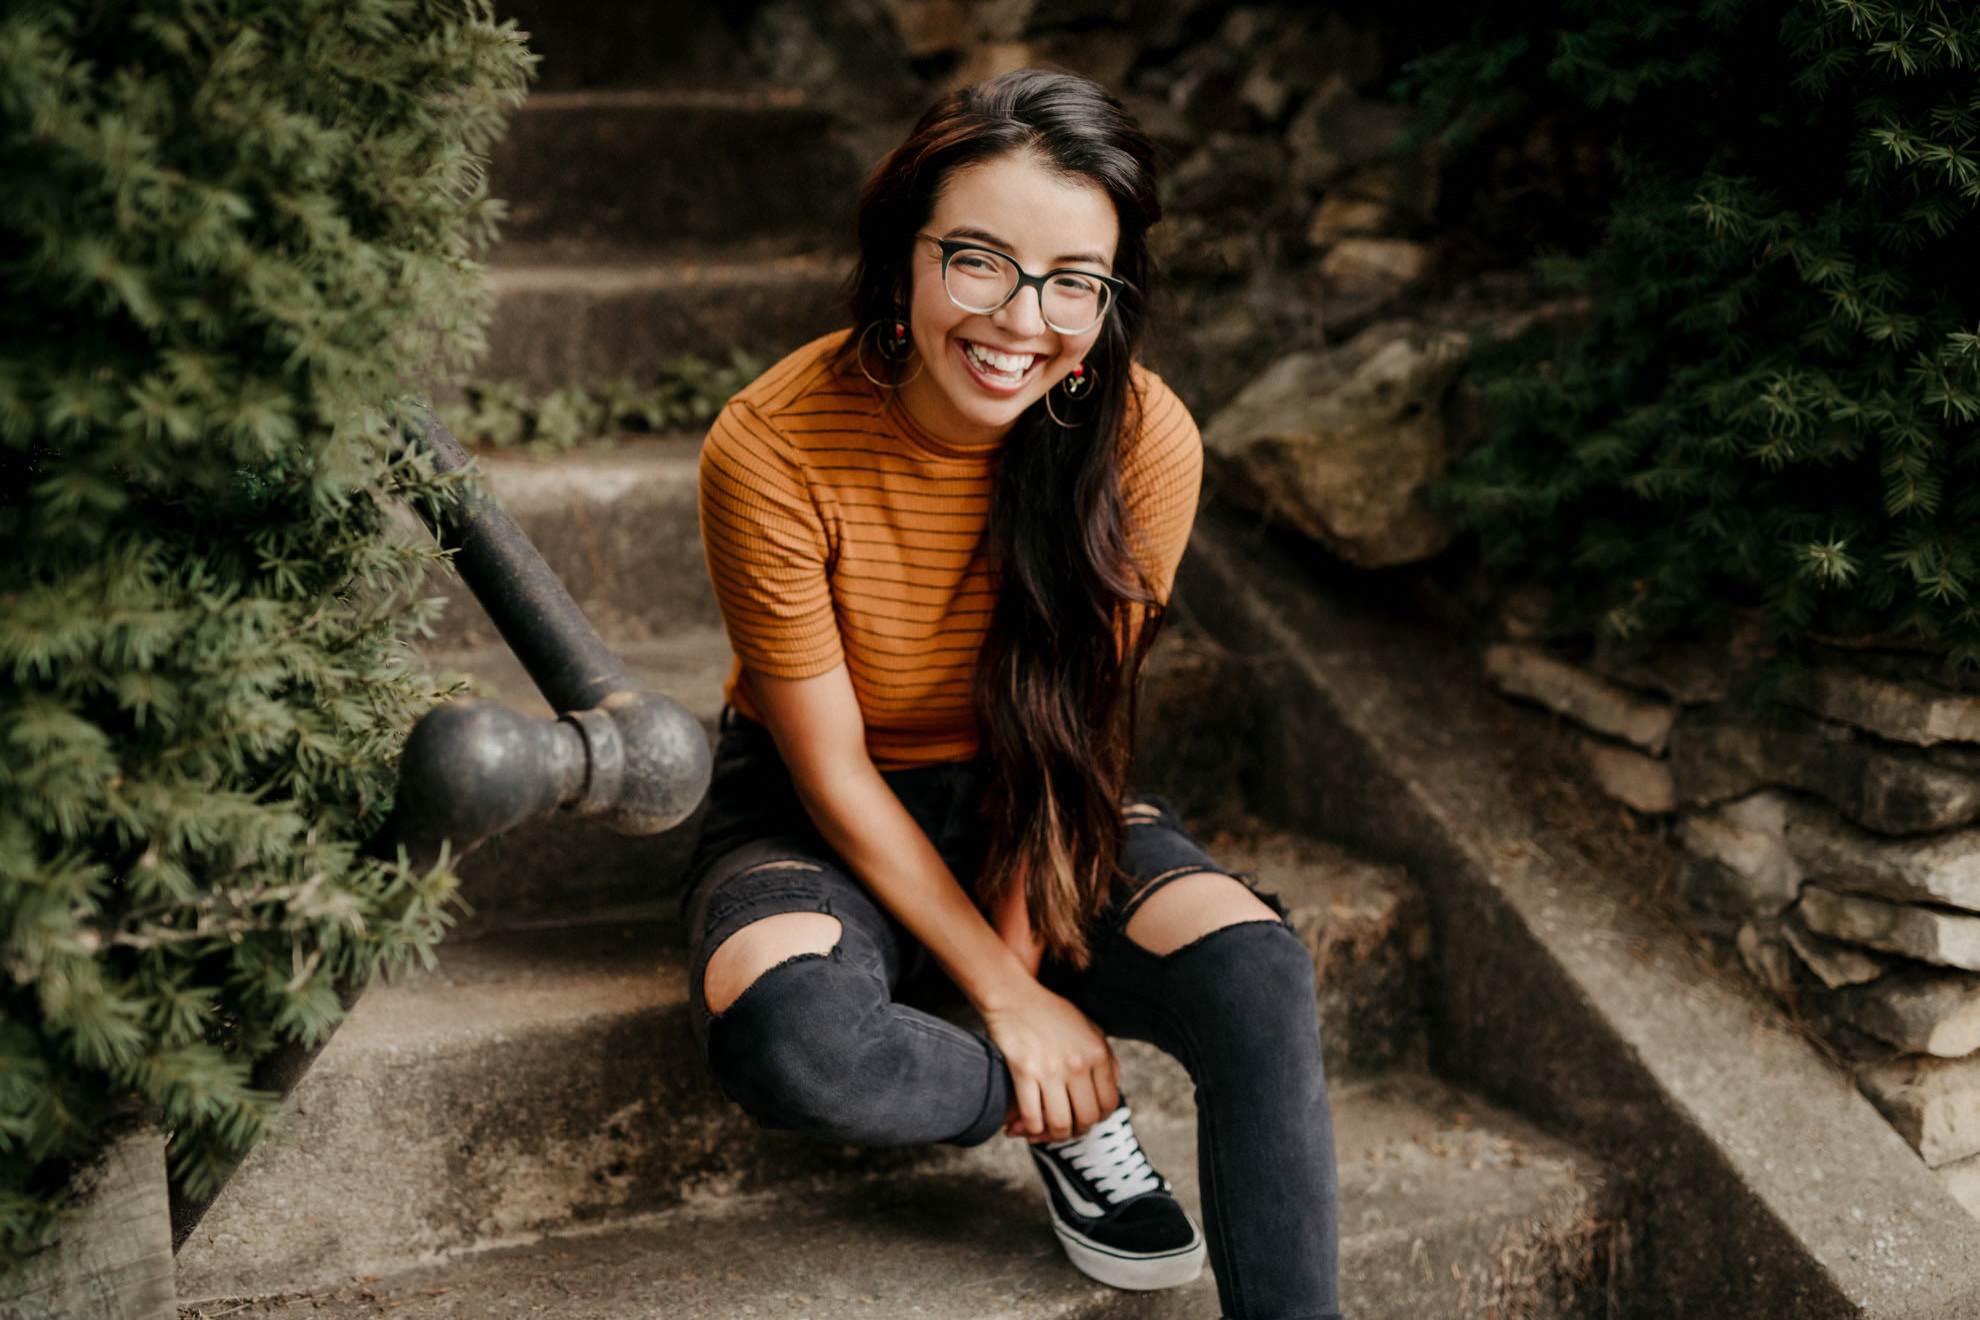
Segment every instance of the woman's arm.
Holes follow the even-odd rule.
[[[998,935],[1014,952],[1030,974],[1035,978],[1042,962],[1043,946],[1038,942],[1030,924],[1026,897],[1022,887],[1013,885],[1005,892],[992,913],[993,925]]]
[[[745,683],[792,776],[798,796],[823,837],[873,895],[923,944],[984,1018],[1012,1073],[1024,1132],[1059,1140],[1083,1131],[1118,1104],[1117,1067],[1105,1037],[1073,1004],[1037,983],[1032,955],[1015,950],[975,905],[933,845],[874,766],[866,750],[863,721],[847,669],[842,663],[823,675],[799,680],[768,679],[745,669]]]
[[[863,723],[846,668],[842,664],[826,674],[803,680],[766,679],[747,670],[745,679],[807,811],[825,839],[876,897],[905,924],[977,1007],[1007,1002],[1034,978],[986,920],[923,831],[876,769],[865,748]]]

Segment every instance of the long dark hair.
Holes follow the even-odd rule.
[[[912,237],[929,221],[941,185],[955,170],[1020,150],[1106,191],[1120,223],[1113,272],[1128,282],[1087,357],[1097,384],[1079,406],[1054,405],[1079,423],[1065,428],[1049,417],[1042,399],[1019,416],[1001,448],[986,537],[999,572],[999,595],[974,676],[973,703],[992,774],[981,808],[988,837],[976,893],[992,909],[1014,883],[1023,885],[1033,931],[1049,955],[1081,968],[1090,961],[1086,929],[1108,900],[1121,834],[1120,806],[1132,762],[1136,688],[1140,667],[1162,624],[1162,612],[1139,561],[1119,478],[1123,428],[1139,424],[1143,403],[1128,371],[1140,349],[1154,270],[1145,233],[1160,217],[1153,146],[1119,102],[1093,81],[1070,75],[1026,68],[951,92],[926,111],[905,141],[876,166],[861,191],[857,224],[860,254],[847,291],[854,322],[837,365],[850,370],[861,332],[878,322],[884,335],[910,298]]]

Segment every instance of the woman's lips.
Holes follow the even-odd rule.
[[[1041,354],[1035,354],[1031,363],[1021,375],[1011,382],[991,378],[985,375],[968,353],[966,345],[972,341],[958,339],[954,341],[956,354],[971,379],[986,392],[1001,396],[1009,396],[1022,390],[1046,358]]]

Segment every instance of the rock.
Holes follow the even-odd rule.
[[[907,56],[918,58],[960,50],[977,36],[967,0],[886,0],[886,5]]]
[[[1687,851],[1722,868],[1724,875],[1708,872],[1702,877],[1720,881],[1705,892],[1692,895],[1708,910],[1730,915],[1753,913],[1776,915],[1794,903],[1800,891],[1802,873],[1784,838],[1785,807],[1776,794],[1759,793],[1712,811],[1690,814],[1678,825],[1678,840]]]
[[[1735,942],[1743,964],[1749,973],[1778,999],[1791,1002],[1796,995],[1791,952],[1778,934],[1778,923],[1763,920],[1744,923],[1739,929]]]
[[[1285,174],[1285,151],[1280,145],[1265,140],[1231,133],[1212,133],[1206,142],[1173,170],[1164,184],[1164,208],[1187,213],[1241,212],[1254,217],[1261,208],[1261,199],[1272,196]]]
[[[1178,45],[1184,37],[1187,25],[1193,16],[1210,5],[1211,0],[1136,0],[1130,17],[1150,49],[1166,49]],[[1053,0],[1044,0],[1048,8]],[[1124,20],[1129,15],[1116,15]]]
[[[1215,277],[1232,275],[1251,269],[1258,255],[1255,237],[1250,231],[1212,222],[1195,214],[1168,215],[1150,231],[1150,248],[1166,270],[1175,275],[1194,277]]]
[[[1950,1194],[1971,1214],[1980,1218],[1980,1155],[1963,1160],[1953,1161],[1938,1167],[1935,1171]]]
[[[1830,664],[1813,670],[1808,689],[1796,697],[1799,704],[1822,717],[1859,727],[1885,738],[1925,746],[1951,741],[1980,742],[1980,697],[1943,691],[1921,682],[1881,677]]]
[[[1980,1058],[1951,1060],[1908,1057],[1858,1068],[1858,1087],[1917,1151],[1929,1166],[1937,1167],[1980,1154]]]
[[[1124,22],[1137,7],[1135,0],[1036,0],[1031,10],[1028,26],[1030,30],[1042,30],[1047,28]]]
[[[1670,753],[1680,799],[1689,804],[1710,803],[1772,785],[1790,786],[1821,796],[1859,824],[1894,835],[1952,829],[1980,818],[1980,777],[1936,764],[1919,753],[1890,749],[1856,741],[1840,728],[1787,728],[1723,718],[1682,723],[1672,733]]]
[[[1964,829],[1916,838],[1890,838],[1858,829],[1815,802],[1795,798],[1788,805],[1786,839],[1806,878],[1831,882],[1833,888],[1866,893],[1898,901],[1938,903],[1980,913],[1980,829]]]
[[[1291,332],[1269,307],[1259,305],[1255,298],[1225,290],[1210,290],[1179,280],[1171,282],[1174,314],[1162,320],[1151,335],[1150,360],[1183,398],[1202,402],[1199,417],[1209,418],[1269,366],[1280,350],[1273,348],[1275,337]],[[1206,471],[1206,497],[1213,481],[1218,498],[1240,499],[1236,488],[1247,480],[1222,466]],[[1263,494],[1246,496],[1258,508]]]
[[[1607,794],[1640,813],[1647,815],[1664,815],[1675,809],[1675,794],[1668,764],[1634,750],[1583,736],[1577,738],[1577,744],[1598,786]]]
[[[1368,568],[1416,561],[1438,553],[1458,534],[1456,522],[1428,506],[1422,488],[1445,470],[1455,426],[1463,424],[1461,374],[1474,342],[1501,342],[1573,310],[1571,303],[1542,300],[1523,305],[1502,301],[1491,305],[1439,304],[1420,315],[1368,327],[1337,346],[1280,357],[1214,411],[1204,434],[1224,494],[1320,542],[1346,561]],[[1294,333],[1309,308],[1275,299],[1270,288],[1247,292],[1268,333]],[[1240,300],[1221,297],[1202,306],[1192,329],[1219,315],[1219,306]]]
[[[1313,295],[1323,327],[1357,327],[1398,302],[1434,263],[1434,253],[1426,245],[1398,237],[1346,237],[1331,247],[1315,265]]]
[[[1967,973],[1902,963],[1877,981],[1841,989],[1824,1000],[1828,1011],[1852,1026],[1906,1052],[1952,1058],[1967,1056],[1980,1049],[1980,978]]]
[[[1184,69],[1170,86],[1169,95],[1171,106],[1201,133],[1220,132],[1243,134],[1251,128],[1251,111],[1239,95],[1242,82],[1240,74],[1229,66],[1200,64]]]
[[[1317,269],[1323,287],[1330,300],[1377,305],[1391,300],[1422,279],[1433,265],[1434,253],[1428,245],[1407,239],[1375,237],[1348,237],[1337,242],[1322,258]],[[1357,314],[1363,314],[1373,306],[1357,306]],[[1334,320],[1346,319],[1339,311],[1334,311]]]
[[[1543,636],[1551,620],[1554,606],[1553,590],[1544,583],[1526,582],[1508,587],[1493,612],[1501,633],[1511,640],[1537,640]]]
[[[1197,145],[1197,135],[1184,118],[1165,98],[1142,93],[1129,92],[1121,94],[1119,98],[1144,132],[1162,149],[1170,153],[1172,159],[1183,160]],[[1165,223],[1177,217],[1165,217]],[[1155,233],[1163,227],[1158,225]]]
[[[1033,47],[1025,41],[987,41],[972,45],[943,83],[944,90],[949,91],[1018,69],[1029,67],[1036,63]]]
[[[1237,93],[1239,100],[1250,108],[1258,118],[1268,124],[1276,123],[1284,116],[1294,93],[1293,87],[1281,79],[1269,64],[1259,63],[1252,66],[1239,85]]]
[[[1393,209],[1387,202],[1350,195],[1341,189],[1329,190],[1313,213],[1306,230],[1307,241],[1314,247],[1324,247],[1351,236],[1380,233],[1392,223]]]
[[[1141,43],[1137,34],[1127,28],[1109,27],[1051,34],[1034,40],[1033,47],[1042,64],[1053,65],[1089,78],[1116,94],[1126,84],[1128,74],[1141,53]]]
[[[1599,637],[1589,663],[1592,669],[1628,686],[1660,693],[1683,705],[1705,705],[1725,700],[1729,692],[1729,667],[1726,656],[1716,648],[1697,643],[1673,645],[1646,657],[1623,659],[1616,654],[1616,644],[1608,637]]]
[[[1418,561],[1442,551],[1458,533],[1457,525],[1426,504],[1422,491],[1447,465],[1441,402],[1468,355],[1466,337],[1454,332],[1421,332],[1415,322],[1402,321],[1369,328],[1338,348],[1294,354],[1275,363],[1216,415],[1205,432],[1206,447],[1244,479],[1237,494],[1360,567],[1378,567]]]
[[[1798,909],[1809,928],[1821,934],[1946,966],[1980,970],[1980,917],[1958,915],[1919,906],[1890,903],[1870,897],[1839,892],[1811,884],[1802,888]]]
[[[1259,43],[1274,26],[1275,15],[1262,6],[1234,6],[1228,13],[1215,39],[1219,44],[1237,54],[1248,54],[1251,47]]]
[[[838,113],[853,124],[919,114],[927,98],[927,87],[913,74],[893,15],[877,0],[861,0],[833,6],[809,6],[793,0],[768,0],[750,17],[746,37],[750,55],[771,83],[801,90],[809,103]]]
[[[1654,755],[1663,753],[1676,714],[1668,704],[1641,699],[1574,665],[1558,659],[1538,647],[1499,643],[1486,647],[1483,658],[1486,674],[1501,691],[1533,700],[1591,730],[1627,741]]]
[[[1749,917],[1775,917],[1779,910],[1768,903],[1757,901],[1750,881],[1736,870],[1713,858],[1687,852],[1679,858],[1675,877],[1676,893],[1697,925],[1708,930],[1715,924],[1705,918],[1734,922]]]
[[[1383,68],[1379,35],[1370,24],[1357,27],[1330,11],[1314,25],[1317,6],[1302,12],[1280,10],[1268,40],[1251,58],[1275,80],[1297,94],[1308,94],[1320,87],[1336,84],[1349,95],[1380,77]]]
[[[1383,203],[1413,221],[1427,224],[1434,219],[1441,181],[1441,172],[1433,155],[1426,151],[1411,154],[1400,159],[1375,162],[1349,171],[1341,176],[1328,191]]]
[[[1414,115],[1410,107],[1355,98],[1345,80],[1337,77],[1323,84],[1291,118],[1284,139],[1292,157],[1288,179],[1293,187],[1318,191],[1336,183],[1349,171],[1394,157]]]
[[[1808,929],[1798,913],[1790,911],[1783,919],[1781,929],[1782,936],[1806,965],[1830,989],[1867,983],[1883,975],[1894,964],[1892,959],[1829,939]]]
[[[1015,40],[1021,38],[1033,24],[1034,16],[1039,7],[1038,0],[969,0],[968,5],[974,37],[988,40]]]

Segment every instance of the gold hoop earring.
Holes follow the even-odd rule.
[[[890,353],[886,341],[879,341],[875,349],[883,359],[898,363],[912,356],[916,356],[916,371],[900,381],[890,382],[879,379],[866,367],[865,358],[868,337],[880,328],[881,322],[871,322],[862,332],[856,344],[855,361],[864,376],[877,387],[890,390],[898,389],[920,374],[923,364],[913,350],[912,341],[907,337],[905,322],[897,319],[894,324],[898,332],[892,341],[902,347],[894,353]]]
[[[1073,429],[1084,423],[1085,419],[1069,422],[1061,418],[1052,407],[1052,394],[1063,387],[1068,399],[1084,398],[1091,394],[1097,381],[1097,371],[1082,361],[1075,365],[1071,373],[1044,395],[1045,409],[1053,422],[1065,429]]]

